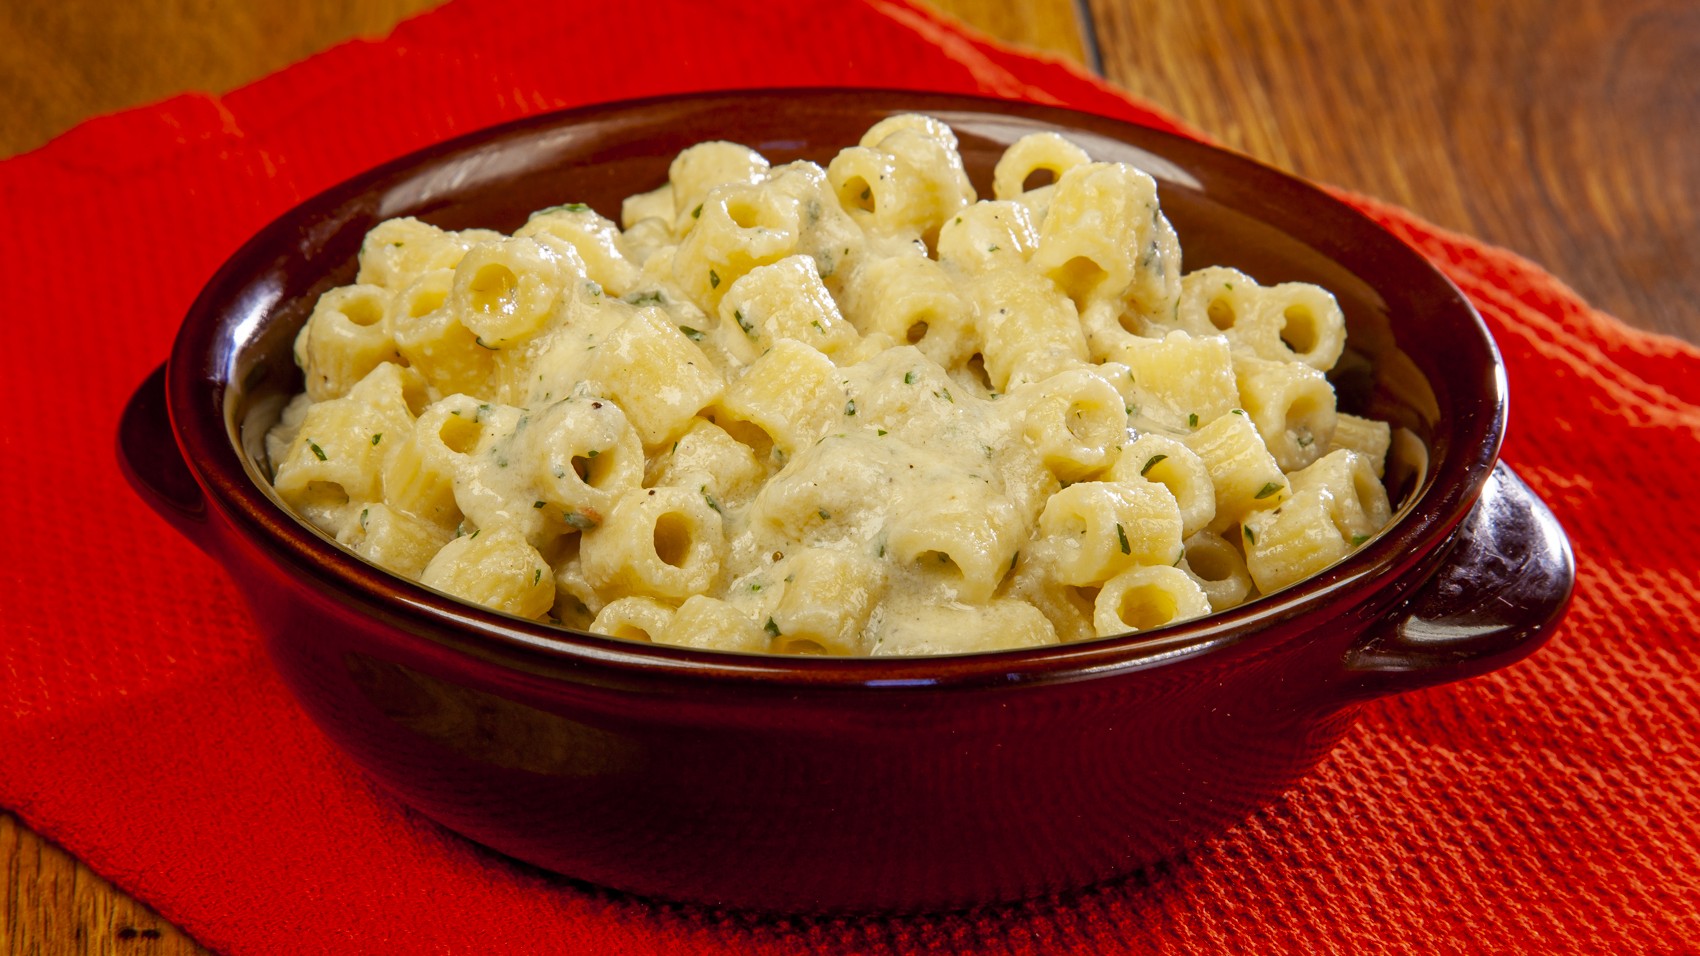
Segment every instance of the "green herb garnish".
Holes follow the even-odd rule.
[[[774,619],[770,616],[764,624],[764,630],[770,637],[777,638],[781,633],[779,628]]]
[[[1131,554],[1130,546],[1123,527],[1120,523],[1116,523],[1116,528],[1120,549],[1123,554]]]
[[[711,288],[717,288],[721,281],[720,278],[715,270],[711,269],[709,272],[709,277]]]
[[[1143,477],[1156,465],[1168,457],[1166,454],[1159,453],[1150,457],[1140,470],[1140,475]]]
[[[326,454],[320,446],[310,438],[307,442],[312,452],[320,461],[324,461],[328,460]]]
[[[1279,492],[1282,486],[1274,482],[1267,482],[1254,496],[1254,500],[1260,500],[1266,498]]]

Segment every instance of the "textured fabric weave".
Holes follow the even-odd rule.
[[[1437,263],[1478,303],[1505,354],[1514,404],[1505,457],[1551,505],[1574,538],[1580,569],[1576,604],[1548,647],[1526,662],[1480,679],[1372,704],[1345,743],[1296,790],[1222,837],[1136,878],[990,912],[885,920],[767,920],[639,901],[516,866],[428,823],[379,792],[305,720],[268,667],[233,587],[215,566],[150,513],[122,483],[112,453],[118,412],[131,390],[164,356],[186,306],[217,265],[252,232],[302,198],[368,166],[454,134],[555,107],[712,87],[867,85],[974,92],[1069,105],[1173,129],[1173,121],[1063,65],[1004,50],[897,0],[829,4],[659,1],[642,5],[459,0],[374,43],[352,42],[225,97],[188,96],[87,123],[39,151],[0,163],[0,286],[6,294],[10,373],[0,378],[0,494],[9,518],[0,656],[0,803],[211,947],[232,954],[381,953],[1111,953],[1700,952],[1700,783],[1694,662],[1700,589],[1700,524],[1694,503],[1700,459],[1700,351],[1623,327],[1529,263],[1368,200],[1347,197]],[[846,43],[832,56],[802,41],[829,20]]]

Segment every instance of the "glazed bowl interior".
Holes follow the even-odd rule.
[[[735,655],[630,643],[510,618],[388,576],[289,514],[270,490],[262,436],[302,381],[290,348],[320,293],[354,280],[363,234],[384,219],[411,215],[443,228],[516,229],[535,208],[580,201],[618,221],[621,198],[661,185],[677,152],[703,140],[728,139],[756,149],[776,165],[801,158],[823,164],[880,118],[895,112],[927,112],[952,126],[975,189],[989,196],[992,166],[1006,146],[1031,131],[1061,131],[1098,160],[1131,162],[1158,179],[1162,207],[1180,235],[1186,271],[1218,264],[1242,269],[1264,284],[1298,280],[1319,284],[1337,296],[1348,321],[1348,353],[1332,376],[1342,410],[1385,419],[1410,437],[1396,444],[1386,483],[1398,512],[1379,538],[1313,579],[1227,612],[1153,632],[1056,647],[954,657],[946,680],[969,680],[1019,669],[1032,675],[1074,673],[1109,662],[1132,668],[1229,641],[1330,602],[1350,603],[1436,545],[1470,508],[1496,456],[1504,412],[1503,378],[1492,342],[1467,300],[1422,258],[1362,215],[1307,184],[1229,153],[1154,130],[1053,108],[936,94],[821,90],[731,93],[617,104],[541,116],[462,138],[392,162],[309,200],[257,235],[216,275],[193,308],[174,349],[168,387],[173,418],[188,460],[232,523],[331,588],[455,622],[476,639],[548,655],[585,656],[643,666],[852,683],[940,674],[935,659],[825,660]]]

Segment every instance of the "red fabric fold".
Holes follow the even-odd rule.
[[[203,281],[240,242],[291,204],[364,168],[445,137],[530,113],[593,102],[708,88],[851,84],[971,92],[1064,104],[1176,130],[1180,124],[1065,65],[1003,49],[903,0],[821,3],[524,4],[518,0],[458,0],[375,42],[351,42],[224,97],[187,96],[87,123],[38,151],[0,163],[0,261],[13,363],[0,384],[8,417],[0,436],[0,496],[11,516],[0,679],[0,803],[211,947],[231,954],[396,952],[659,953],[1578,952],[1700,951],[1700,783],[1694,743],[1700,710],[1694,667],[1700,546],[1692,477],[1700,467],[1700,350],[1623,327],[1530,263],[1364,198],[1347,197],[1437,263],[1477,302],[1505,353],[1514,406],[1506,457],[1559,514],[1578,550],[1578,601],[1548,647],[1524,664],[1473,681],[1376,703],[1319,771],[1277,804],[1191,854],[1131,880],[988,912],[883,920],[762,919],[640,901],[519,867],[436,827],[377,791],[297,711],[263,658],[232,584],[126,489],[111,453],[118,412],[131,390],[164,357],[181,316]]]

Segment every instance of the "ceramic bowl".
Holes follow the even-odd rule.
[[[1103,881],[1172,855],[1241,819],[1294,785],[1344,734],[1358,702],[1502,668],[1536,649],[1567,604],[1574,571],[1566,539],[1547,509],[1497,458],[1507,402],[1497,349],[1468,301],[1421,257],[1357,212],[1308,184],[1216,148],[1113,120],[1042,106],[908,92],[820,90],[727,93],[599,106],[529,118],[432,147],[363,174],[304,203],[257,234],[214,276],[188,314],[167,363],[137,391],[121,422],[119,456],[135,487],[157,511],[221,563],[251,603],[256,630],[286,683],[323,732],[396,797],[452,830],[522,861],[609,887],[658,897],[769,910],[939,909],[1014,899]],[[411,214],[443,227],[515,229],[535,207],[580,200],[617,219],[620,197],[658,186],[679,149],[712,138],[742,141],[775,161],[826,160],[884,115],[923,111],[951,124],[982,196],[1001,148],[1030,131],[1062,131],[1098,159],[1130,161],[1156,176],[1190,268],[1237,266],[1265,283],[1304,279],[1332,289],[1347,312],[1354,362],[1335,382],[1344,408],[1389,419],[1412,435],[1388,478],[1399,512],[1384,534],[1309,581],[1225,613],[1148,633],[1040,649],[921,659],[811,659],[696,652],[555,629],[464,604],[368,565],[288,513],[267,487],[262,438],[283,396],[301,388],[290,346],[319,292],[352,281],[362,234],[386,218]]]

